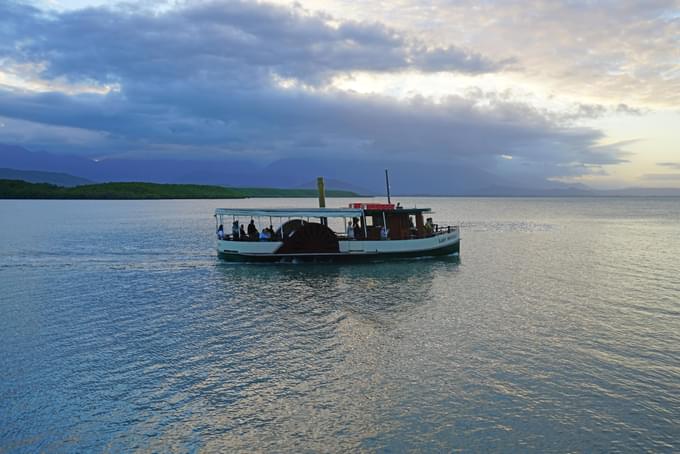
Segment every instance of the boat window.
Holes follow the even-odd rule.
[[[372,227],[374,225],[373,220],[373,216],[365,216],[366,222],[367,227]]]

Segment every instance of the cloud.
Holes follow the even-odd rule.
[[[680,170],[680,162],[657,162],[656,164],[659,166]]]
[[[473,73],[495,72],[503,68],[508,68],[517,64],[516,59],[511,58],[496,62],[478,53],[475,53],[451,46],[444,48],[424,48],[416,49],[411,59],[415,66],[421,70],[434,72],[441,71],[454,71]]]
[[[391,25],[411,30],[425,39],[443,43],[473,43],[476,50],[497,61],[509,56],[520,56],[519,66],[525,78],[535,84],[539,83],[555,94],[597,99],[606,104],[650,105],[674,108],[680,104],[680,74],[678,37],[680,33],[680,19],[677,0],[658,0],[642,2],[635,0],[603,1],[572,1],[534,0],[530,2],[515,1],[441,0],[403,0],[392,2],[368,2],[361,0],[323,0],[324,8],[340,16],[350,14],[354,17],[384,17]]]
[[[643,109],[633,107],[623,103],[621,103],[617,105],[616,110],[617,113],[638,116],[643,115],[643,113],[645,113]]]
[[[680,173],[666,173],[662,174],[645,174],[641,177],[646,180],[665,181],[676,181],[680,180]]]
[[[133,7],[94,8],[58,13],[5,2],[0,7],[0,14],[10,18],[8,27],[0,27],[2,57],[22,65],[36,65],[39,76],[45,81],[115,88],[82,92],[51,89],[47,91],[0,88],[0,114],[31,135],[27,125],[41,125],[39,138],[24,141],[50,150],[66,144],[69,151],[99,155],[123,153],[140,157],[173,153],[186,156],[242,155],[265,161],[294,156],[343,156],[355,159],[393,159],[461,163],[491,170],[502,164],[502,172],[532,175],[539,178],[601,172],[603,166],[623,162],[626,156],[620,145],[597,146],[604,134],[592,128],[573,128],[529,105],[500,97],[482,100],[476,92],[435,101],[417,96],[402,100],[376,95],[339,91],[323,82],[342,72],[454,71],[474,74],[502,70],[516,63],[511,60],[495,60],[461,47],[432,47],[379,23],[336,20],[329,16],[310,13],[298,7],[281,7],[263,3],[217,2],[189,4],[162,12]],[[62,131],[77,131],[82,140],[65,142]],[[598,115],[598,107],[582,106],[582,114]],[[513,156],[513,160],[498,160],[499,155]],[[50,131],[60,131],[49,144]],[[4,127],[0,139],[11,137]]]
[[[356,71],[397,71],[411,69],[422,71],[449,71],[467,73],[480,73],[501,70],[506,63],[493,61],[477,53],[451,46],[446,48],[429,47],[379,23],[346,21],[335,27],[327,16],[309,13],[298,6],[289,8],[268,4],[234,1],[192,3],[160,14],[129,6],[125,9],[90,8],[71,12],[46,14],[34,8],[9,3],[0,8],[0,15],[8,16],[13,23],[3,34],[7,44],[4,48],[7,57],[19,61],[46,60],[45,75],[52,78],[65,77],[71,80],[89,79],[100,83],[113,82],[132,77],[195,77],[197,67],[207,76],[228,76],[230,80],[242,84],[270,77],[271,73],[315,83],[332,73]]]
[[[646,111],[642,109],[629,106],[625,104],[611,105],[597,104],[575,103],[575,104],[560,111],[545,113],[557,121],[570,122],[575,120],[592,119],[596,119],[615,114],[638,116],[643,115]]]
[[[605,106],[597,104],[587,104],[579,103],[576,107],[576,111],[573,115],[574,118],[597,118],[602,116],[607,113],[607,109]]]

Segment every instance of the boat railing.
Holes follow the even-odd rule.
[[[272,237],[266,238],[252,238],[248,236],[242,237],[236,237],[230,233],[229,235],[225,235],[221,239],[224,241],[252,242],[268,242],[281,241],[280,236],[276,235]]]
[[[444,226],[436,224],[433,225],[433,230],[431,235],[434,236],[452,233],[456,232],[459,230],[459,226],[455,225],[448,225]]]
[[[458,226],[456,225],[448,225],[444,226],[441,226],[441,229],[439,229],[443,232],[449,233],[454,232],[458,230]]]
[[[424,238],[457,232],[459,230],[459,226],[455,225],[450,225],[444,226],[436,224],[433,224],[431,233],[419,234],[412,234],[407,238],[402,239],[415,239]],[[275,235],[269,238],[252,238],[246,235],[245,237],[236,237],[232,234],[228,234],[221,238],[224,241],[255,242],[271,242],[282,241],[280,235]],[[336,233],[338,239],[343,241],[362,240],[366,239],[362,237],[356,238],[350,237],[343,233]]]

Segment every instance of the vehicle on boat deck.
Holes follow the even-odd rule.
[[[227,228],[218,229],[217,251],[220,257],[230,260],[251,261],[352,261],[452,255],[459,255],[460,239],[459,226],[440,226],[433,223],[431,218],[425,219],[425,214],[431,213],[430,208],[403,208],[399,205],[371,203],[353,203],[347,208],[261,209],[219,208],[215,210],[216,224],[221,227],[227,221]]]

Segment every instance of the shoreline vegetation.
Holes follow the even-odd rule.
[[[107,200],[162,199],[236,199],[266,197],[318,197],[316,189],[241,188],[205,185],[185,184],[165,184],[134,182],[123,182],[92,184],[83,185],[72,187],[66,187],[43,183],[31,183],[21,180],[14,180],[0,179],[0,199],[74,199]],[[328,189],[325,197],[357,197],[357,193],[350,191]]]

